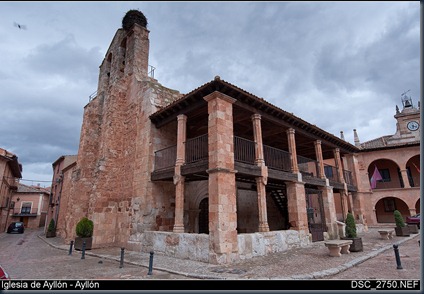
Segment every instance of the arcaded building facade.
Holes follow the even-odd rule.
[[[400,109],[397,105],[394,111],[394,123],[396,126],[396,134],[385,136],[377,138],[368,142],[360,143],[358,137],[355,145],[358,145],[361,150],[358,154],[360,172],[365,178],[358,183],[364,186],[362,192],[366,207],[370,207],[366,211],[368,221],[368,225],[378,225],[390,223],[394,223],[394,210],[399,210],[404,217],[420,213],[420,140],[421,136],[420,115],[420,110],[419,105],[414,104],[413,99],[404,93],[401,98],[402,105]],[[365,192],[367,184],[365,174],[370,179],[376,167],[378,169],[382,179],[377,182],[375,188]]]
[[[118,29],[100,67],[97,95],[85,106],[77,161],[63,174],[68,186],[62,187],[61,198],[67,199],[67,211],[63,214],[64,224],[60,235],[70,242],[75,236],[75,225],[82,217],[87,216],[94,221],[93,247],[120,246],[130,249],[147,251],[220,264],[286,250],[294,246],[305,246],[311,242],[339,238],[338,220],[343,221],[347,212],[352,211],[355,215],[359,231],[367,229],[367,219],[373,219],[366,211],[370,192],[369,180],[363,171],[369,164],[360,146],[355,146],[319,128],[216,76],[185,95],[165,87],[148,75],[149,33],[146,20],[140,11],[124,16],[123,28]]]

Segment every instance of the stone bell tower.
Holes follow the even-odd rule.
[[[131,10],[127,12],[122,21],[122,28],[117,31],[106,54],[105,58],[101,64],[100,69],[98,89],[98,93],[109,88],[109,86],[119,82],[121,78],[135,74],[142,79],[147,77],[148,71],[149,45],[149,32],[147,29],[147,18],[139,11],[135,10]]]
[[[400,112],[398,106],[396,106],[396,113],[393,117],[397,120],[396,127],[396,133],[392,136],[390,144],[396,144],[414,142],[419,142],[421,133],[420,120],[420,111],[419,102],[417,108],[413,103],[413,99],[406,94],[410,91],[409,90],[401,94],[402,109]]]
[[[129,10],[123,18],[122,27],[117,30],[100,66],[97,94],[84,108],[83,124],[81,130],[77,164],[73,172],[71,188],[63,193],[70,193],[69,198],[74,207],[67,213],[67,237],[70,241],[75,234],[76,223],[85,215],[94,222],[93,247],[113,245],[121,246],[127,243],[131,235],[146,230],[157,230],[155,220],[160,220],[165,216],[160,216],[153,207],[166,207],[172,205],[168,200],[161,200],[162,190],[168,188],[164,185],[157,187],[150,180],[150,174],[153,165],[154,149],[170,143],[161,141],[161,133],[151,125],[149,116],[164,106],[182,96],[179,92],[162,86],[158,81],[148,75],[149,43],[149,34],[146,17],[139,10]],[[152,203],[152,194],[156,195],[161,203]]]

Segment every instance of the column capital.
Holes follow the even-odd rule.
[[[187,116],[184,114],[180,114],[177,116],[177,120],[187,120]]]
[[[321,143],[321,140],[315,140],[314,143],[316,145],[321,145],[322,141]]]
[[[287,129],[286,133],[289,134],[295,134],[295,129],[291,128],[290,128],[288,129]]]
[[[237,101],[236,99],[229,96],[218,91],[214,91],[214,92],[208,95],[203,97],[204,100],[208,102],[215,99],[221,99],[232,104],[236,102]]]
[[[261,115],[257,113],[253,114],[251,117],[252,121],[257,120],[261,120]]]

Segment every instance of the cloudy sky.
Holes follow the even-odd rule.
[[[212,80],[217,74],[223,79],[337,136],[343,131],[346,140],[353,144],[353,128],[358,130],[359,139],[363,142],[385,135],[392,135],[396,132],[395,106],[401,107],[401,93],[408,91],[415,105],[420,101],[419,77],[420,5],[418,1],[404,2],[184,2],[128,2],[124,1],[94,2],[14,2],[0,2],[0,147],[16,154],[23,167],[23,183],[48,186],[52,178],[52,163],[62,155],[77,154],[84,106],[88,103],[89,97],[97,88],[98,70],[113,37],[127,11],[138,8],[147,17],[150,34],[150,65],[155,67],[155,78],[165,86],[186,93]]]

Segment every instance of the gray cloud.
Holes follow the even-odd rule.
[[[147,16],[150,33],[150,64],[156,67],[155,76],[163,85],[186,93],[218,76],[338,136],[342,129],[347,140],[353,144],[353,128],[357,129],[361,142],[395,132],[395,104],[400,105],[400,94],[409,89],[415,103],[419,100],[419,57],[420,19],[418,2],[138,2],[109,2],[0,2],[0,59],[2,66],[0,70],[0,146],[16,153],[24,166],[24,179],[30,176],[51,179],[51,163],[61,155],[77,153],[83,110],[89,95],[97,89],[98,68],[123,17],[128,9],[139,9]],[[27,25],[28,30],[18,30],[12,26],[14,21]]]

